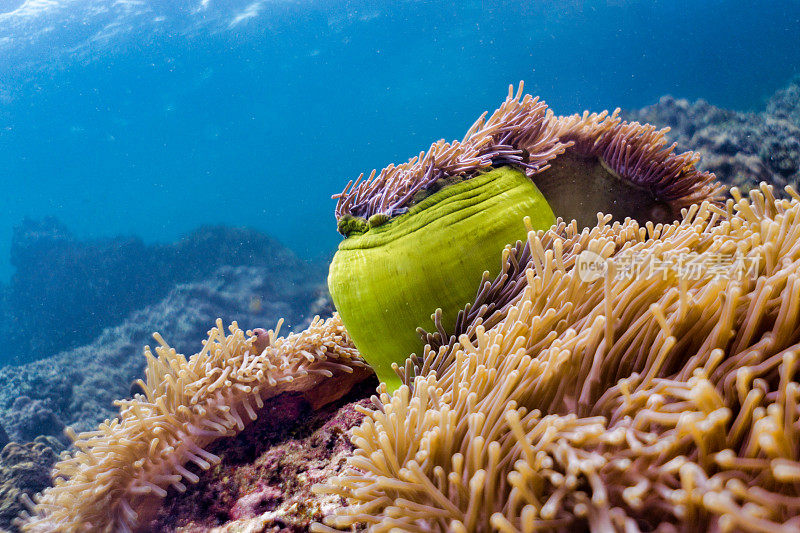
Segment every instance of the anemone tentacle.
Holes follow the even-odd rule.
[[[696,170],[696,164],[701,155],[690,151],[679,154],[674,153],[677,143],[669,144],[665,136],[669,128],[658,130],[655,126],[633,122],[623,122],[618,115],[621,109],[617,108],[610,115],[606,112],[578,114],[559,118],[555,127],[557,135],[561,142],[571,144],[570,151],[586,156],[600,157],[608,167],[628,181],[647,188],[659,199],[672,203],[678,212],[684,207],[710,199],[717,199],[724,189],[712,173]]]
[[[462,140],[448,143],[442,139],[432,144],[429,150],[399,165],[390,164],[378,173],[374,169],[366,180],[363,174],[347,184],[341,193],[333,196],[337,201],[335,212],[338,221],[348,216],[366,219],[379,213],[392,217],[404,213],[416,194],[426,189],[438,180],[454,176],[469,174],[495,166],[513,164],[524,168],[529,176],[546,168],[549,162],[567,147],[556,138],[552,128],[552,114],[548,113],[545,103],[524,92],[521,82],[515,95],[512,85],[504,103],[487,119],[485,113],[471,126]]]

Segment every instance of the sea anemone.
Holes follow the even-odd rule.
[[[363,234],[351,235],[341,245],[330,266],[329,284],[334,304],[347,322],[348,332],[353,329],[359,351],[372,355],[370,362],[380,378],[393,386],[399,384],[390,365],[422,347],[417,331],[423,311],[427,316],[436,308],[458,311],[473,295],[484,270],[496,271],[500,266],[498,253],[506,243],[515,241],[525,230],[523,217],[532,217],[537,228],[548,228],[555,222],[555,217],[536,186],[522,173],[509,167],[501,167],[438,191],[389,223],[373,228]]]
[[[313,490],[345,497],[348,504],[325,522],[337,528],[363,523],[375,531],[694,531],[796,531],[800,525],[800,273],[800,196],[790,189],[791,200],[773,198],[772,188],[764,185],[744,200],[736,189],[723,208],[708,201],[685,210],[681,221],[671,224],[620,222],[604,215],[590,230],[563,222],[547,231],[529,231],[526,243],[504,253],[504,273],[483,288],[484,303],[496,295],[495,312],[476,315],[451,345],[445,332],[417,358],[408,360],[401,373],[406,383],[391,395],[385,387],[354,436],[355,451],[344,474]],[[585,260],[604,266],[599,276],[581,266]]]
[[[349,385],[369,375],[339,320],[335,316],[325,321],[316,318],[304,332],[277,338],[277,331],[243,332],[234,321],[226,337],[221,320],[211,330],[202,350],[188,359],[168,346],[158,334],[154,335],[159,344],[156,357],[146,348],[146,380],[138,383],[144,394],[116,402],[120,409],[119,417],[106,421],[95,431],[70,435],[78,451],[72,457],[58,463],[54,470],[55,484],[29,503],[33,516],[22,518],[22,531],[41,532],[130,532],[156,510],[169,487],[185,491],[184,481],[196,482],[198,477],[184,466],[190,462],[205,470],[219,462],[219,458],[204,449],[214,440],[236,434],[257,417],[266,400],[283,392],[313,390],[312,404],[317,406],[339,398],[349,390]],[[329,380],[337,382],[335,387],[324,387]]]
[[[434,143],[429,150],[403,164],[391,165],[363,180],[363,175],[336,196],[338,228],[346,236],[331,264],[328,283],[334,304],[358,349],[392,391],[400,384],[391,366],[424,348],[416,328],[434,328],[430,315],[437,311],[438,321],[452,328],[463,305],[473,300],[482,275],[496,276],[500,269],[500,251],[525,236],[524,216],[533,230],[549,229],[556,217],[577,221],[580,227],[593,224],[599,211],[623,220],[626,216],[639,221],[671,222],[679,218],[681,208],[715,196],[720,190],[712,175],[695,170],[696,155],[690,153],[675,155],[664,139],[664,132],[647,125],[622,123],[616,112],[556,118],[538,98],[523,94],[522,83],[515,94],[512,86],[504,103],[487,120],[484,112],[461,141]]]
[[[558,118],[520,88],[490,118],[480,117],[461,142],[438,142],[418,158],[351,184],[338,196],[337,217],[345,239],[331,266],[329,285],[342,317],[314,321],[306,331],[283,338],[262,330],[243,332],[234,322],[227,336],[220,321],[199,353],[187,359],[160,341],[154,357],[147,349],[147,368],[140,395],[117,402],[121,414],[94,431],[72,436],[78,452],[55,467],[55,485],[37,497],[21,527],[27,531],[130,531],[149,517],[170,486],[179,491],[198,479],[185,464],[208,468],[219,460],[205,449],[212,441],[238,433],[255,417],[266,399],[286,391],[305,391],[314,405],[334,400],[369,372],[357,349],[363,346],[384,384],[374,412],[357,432],[358,455],[350,461],[351,473],[323,490],[346,496],[353,502],[331,523],[397,524],[412,529],[431,526],[521,528],[513,513],[531,513],[550,491],[557,496],[548,508],[565,524],[590,504],[566,497],[578,473],[557,471],[573,457],[550,459],[529,450],[563,429],[573,447],[592,444],[591,436],[625,422],[639,400],[678,362],[672,348],[693,349],[712,319],[732,328],[742,321],[743,346],[763,331],[760,309],[773,309],[783,288],[773,277],[745,320],[739,307],[716,316],[720,292],[679,283],[675,291],[668,282],[624,287],[605,278],[602,289],[574,281],[579,252],[587,249],[605,259],[631,249],[656,256],[681,245],[699,251],[757,248],[773,270],[782,258],[783,231],[794,231],[793,223],[783,222],[795,204],[768,198],[752,207],[743,200],[725,210],[711,202],[689,208],[682,223],[663,226],[636,220],[670,221],[685,205],[717,194],[711,176],[695,171],[693,154],[674,155],[659,131],[603,114]],[[741,432],[756,418],[758,402],[774,402],[775,395],[757,379],[735,387],[754,386],[765,394],[749,401]],[[525,467],[521,461],[532,457],[548,463],[547,481],[520,490],[538,466]],[[594,230],[579,231],[580,214],[609,212]],[[726,362],[704,363],[708,375],[694,376],[712,383]],[[609,196],[578,185],[589,178],[617,192]],[[631,426],[644,444],[661,427]],[[535,435],[540,416],[558,429]],[[587,450],[591,457],[607,457],[607,443]],[[780,311],[778,322],[795,320],[796,307]],[[728,352],[713,349],[709,361],[721,361]],[[673,330],[687,335],[687,341],[668,340]],[[641,310],[649,298],[655,301],[651,315]],[[391,364],[416,354],[394,373]],[[663,316],[678,300],[680,314]],[[609,226],[611,215],[631,217]],[[435,332],[418,337],[418,325]],[[686,444],[687,461],[694,461],[691,445]],[[686,304],[695,289],[699,303]],[[480,491],[485,480],[493,492]],[[658,393],[671,405],[669,392]],[[567,224],[555,217],[579,220]]]

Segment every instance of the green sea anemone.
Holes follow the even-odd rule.
[[[338,229],[346,237],[331,263],[328,283],[334,304],[358,349],[392,391],[401,383],[394,364],[425,348],[420,330],[443,324],[450,330],[458,323],[459,311],[476,298],[476,291],[499,272],[501,251],[526,236],[526,229],[546,230],[559,218],[578,221],[579,228],[594,225],[600,212],[640,221],[671,222],[679,218],[681,208],[714,196],[718,191],[710,174],[696,171],[694,153],[677,155],[666,145],[662,132],[648,125],[622,123],[616,113],[587,114],[558,118],[539,99],[522,93],[522,84],[515,95],[512,87],[504,104],[487,119],[484,112],[460,142],[437,141],[424,153],[399,166],[391,165],[363,181],[363,175],[336,196]]]
[[[555,223],[555,216],[539,190],[522,172],[506,166],[444,188],[415,205],[407,212],[380,226],[371,226],[367,232],[353,235],[344,241],[330,266],[330,290],[337,309],[346,310],[348,324],[355,329],[360,350],[373,355],[373,365],[380,379],[393,387],[399,386],[399,377],[391,370],[391,362],[403,360],[408,354],[424,347],[416,328],[433,326],[432,320],[420,321],[433,310],[440,308],[447,323],[454,323],[457,312],[472,299],[485,269],[496,275],[500,268],[500,252],[507,243],[512,243],[526,234],[523,217],[529,217],[534,228],[545,229]],[[388,327],[375,326],[372,321],[379,322],[389,317]],[[454,272],[460,273],[457,277],[449,276]]]

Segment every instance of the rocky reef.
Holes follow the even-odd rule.
[[[758,112],[740,112],[719,108],[703,100],[692,101],[665,95],[657,103],[639,110],[628,111],[622,114],[626,119],[650,123],[660,127],[671,127],[667,137],[678,144],[678,149],[698,152],[702,157],[697,167],[712,172],[724,183],[749,190],[763,180],[780,188],[786,185],[797,186],[800,181],[800,78],[796,78],[769,98],[763,110]]]
[[[302,261],[289,250],[267,235],[251,229],[214,226],[200,228],[175,243],[147,245],[137,237],[123,237],[81,241],[54,217],[41,220],[25,220],[13,230],[11,260],[16,271],[0,299],[0,333],[9,340],[0,356],[0,364],[19,364],[51,356],[89,343],[106,328],[117,326],[133,312],[158,303],[178,284],[211,280],[219,267],[257,267],[262,269],[262,278],[276,280],[281,284],[307,286],[310,280],[322,279],[323,270]],[[266,292],[252,294],[264,300],[285,300],[278,287],[278,293]]]
[[[41,491],[51,485],[50,471],[58,459],[65,446],[60,440],[53,437],[38,436],[33,441],[22,444],[14,442],[7,444],[0,452],[0,525],[0,531],[5,527],[11,527],[12,522],[24,508],[21,499],[23,494],[33,494]]]

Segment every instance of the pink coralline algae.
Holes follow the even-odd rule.
[[[150,533],[174,532],[191,533],[210,532],[306,532],[312,522],[318,521],[344,503],[338,496],[318,496],[311,493],[311,485],[323,482],[340,472],[353,449],[350,439],[350,429],[362,423],[363,415],[356,410],[357,406],[368,407],[368,397],[377,384],[372,378],[356,386],[344,399],[317,410],[299,393],[285,393],[267,402],[257,421],[237,436],[219,441],[208,450],[222,458],[221,464],[207,471],[193,469],[201,479],[182,495],[171,489],[154,521],[141,530]]]

